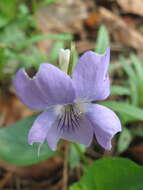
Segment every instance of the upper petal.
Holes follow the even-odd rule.
[[[89,146],[91,143],[93,136],[93,129],[91,123],[84,117],[83,116],[81,120],[79,120],[78,124],[72,126],[70,122],[69,121],[69,125],[65,126],[67,125],[62,126],[62,121],[60,126],[59,124],[59,121],[55,122],[48,132],[47,139],[49,147],[53,150],[56,150],[56,147],[58,142],[60,138],[70,141],[76,142],[86,145],[84,146]]]
[[[91,104],[90,107],[89,114],[88,112],[87,116],[90,120],[92,123],[94,132],[97,140],[100,145],[105,149],[110,150],[112,146],[111,144],[111,140],[114,135],[118,132],[121,131],[121,124],[119,119],[115,113],[113,111],[106,107],[96,104]]]
[[[76,92],[76,97],[80,99],[82,98],[94,101],[98,101],[103,100],[109,96],[110,92],[110,85],[109,78],[107,74],[110,58],[110,49],[108,48],[104,55],[100,55],[91,51],[88,51],[81,56],[74,70],[73,75],[73,81],[75,86]]]
[[[49,109],[45,111],[37,117],[37,118],[34,122],[29,132],[28,137],[28,143],[31,144],[34,142],[36,142],[43,143],[47,137],[48,130],[53,126],[51,125],[55,122],[56,118],[56,114],[55,116],[53,109],[49,108],[51,109]]]
[[[23,103],[30,108],[34,110],[38,110],[46,108],[48,106],[60,104],[64,104],[71,103],[75,97],[75,93],[73,87],[71,78],[64,72],[52,65],[47,63],[43,63],[42,65],[41,63],[39,70],[36,75],[32,78],[30,78],[27,74],[24,69],[20,69],[17,73],[14,79],[14,85],[17,94]]]

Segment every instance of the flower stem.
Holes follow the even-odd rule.
[[[85,165],[88,165],[88,162],[83,152],[81,151],[79,146],[77,145],[79,144],[73,143],[74,146],[77,151],[78,152],[81,159]]]

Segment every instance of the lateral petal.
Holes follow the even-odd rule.
[[[121,131],[121,124],[119,119],[115,113],[113,111],[106,107],[101,105],[96,104],[92,104],[91,103],[89,112],[87,113],[87,117],[88,117],[92,124],[95,135],[98,142],[104,149],[110,150],[112,146],[111,143],[111,141],[114,135],[119,132]]]
[[[29,144],[33,144],[35,142],[43,143],[47,137],[47,134],[50,129],[52,126],[52,125],[55,121],[57,117],[54,112],[52,107],[52,109],[51,110],[51,108],[47,110],[40,114],[34,122],[29,132],[28,137],[28,142]]]

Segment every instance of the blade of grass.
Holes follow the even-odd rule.
[[[131,54],[130,57],[134,66],[136,73],[136,77],[138,78],[139,92],[139,104],[142,105],[143,105],[143,68],[142,63],[138,57],[134,54]]]
[[[111,88],[111,95],[130,95],[130,89],[128,87],[124,87],[119,85],[112,85]]]
[[[64,42],[62,41],[58,41],[57,44],[56,42],[52,48],[50,55],[50,61],[51,63],[56,65],[59,55],[59,50],[62,48],[64,48]]]
[[[97,36],[96,45],[95,51],[100,54],[104,54],[106,50],[109,46],[110,43],[109,34],[105,26],[103,25],[101,25],[98,32]]]
[[[139,83],[138,85],[138,81],[136,75],[136,74],[131,66],[131,65],[128,64],[126,60],[123,56],[120,56],[120,63],[122,66],[122,67],[128,76],[129,77],[128,81],[130,86],[131,94],[131,98],[132,104],[137,105],[139,100],[138,87]]]
[[[60,33],[62,34],[51,34],[37,35],[33,37],[30,39],[26,40],[22,42],[21,42],[19,46],[17,46],[17,50],[21,50],[31,45],[40,41],[48,39],[53,40],[69,41],[71,41],[73,37],[71,34],[66,34]]]
[[[122,101],[123,102],[107,101],[105,102],[99,103],[110,108],[117,112],[128,116],[132,118],[137,121],[138,120],[143,121],[143,109],[140,108],[130,104]]]

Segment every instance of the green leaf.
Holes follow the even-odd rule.
[[[100,54],[104,54],[106,50],[109,46],[110,43],[109,34],[105,26],[103,25],[101,25],[98,32],[97,36],[96,45],[95,51]]]
[[[2,79],[4,74],[3,72],[5,65],[5,48],[0,48],[0,79]]]
[[[12,46],[10,47],[16,46],[20,44],[21,44],[21,42],[25,40],[25,35],[23,31],[15,24],[9,24],[9,25],[5,27],[3,33],[0,33],[0,42],[5,44],[7,46]]]
[[[121,158],[105,158],[96,161],[90,165],[88,167],[83,176],[79,182],[71,186],[70,190],[127,190],[142,190],[143,184],[143,167],[137,165],[133,162],[127,159]]]
[[[137,80],[135,72],[132,67],[131,64],[127,63],[127,60],[122,56],[120,56],[120,63],[122,66],[124,70],[127,74],[129,77],[130,78],[134,80],[135,83]]]
[[[70,187],[70,190],[85,190],[85,188],[84,188],[78,183],[75,184]]]
[[[37,8],[42,7],[48,5],[52,3],[54,3],[60,0],[45,0],[41,2],[39,2],[37,6],[39,7]]]
[[[47,57],[43,54],[45,53],[40,52],[39,49],[34,46],[33,46],[29,48],[29,52],[25,54],[26,53],[21,53],[17,54],[17,59],[21,61],[20,62],[19,67],[35,67],[37,70],[39,67],[41,62],[42,63],[47,62]]]
[[[18,0],[1,0],[0,3],[0,12],[2,12],[5,16],[6,17],[10,20],[14,18],[16,16],[17,12],[18,4]]]
[[[35,164],[40,162],[41,161],[53,156],[54,154],[54,152],[50,151],[47,144],[43,144],[40,151],[40,155],[38,157],[38,146],[34,146],[28,145],[27,140],[27,138],[28,132],[31,127],[33,122],[36,118],[36,116],[32,116],[32,117],[27,118],[17,122],[18,123],[13,124],[8,127],[1,128],[0,131],[0,158],[10,164],[14,165],[25,166]]]
[[[7,25],[9,21],[9,17],[8,19],[6,15],[4,15],[1,11],[0,13],[0,28],[1,28]]]
[[[129,80],[130,90],[132,92],[130,92],[132,104],[137,106],[138,104],[139,106],[139,94],[138,91],[139,93],[138,89],[138,85],[134,82],[132,81],[134,80]]]
[[[139,84],[137,79],[136,74],[131,65],[127,63],[126,59],[122,56],[120,56],[120,63],[122,66],[124,70],[127,74],[129,78],[128,82],[129,82],[131,93],[132,104],[137,105],[138,105],[139,96],[138,91],[138,86]]]
[[[117,149],[118,147],[118,152],[121,153],[125,151],[129,146],[133,138],[133,136],[131,134],[130,130],[129,130],[126,128],[124,128],[122,132],[120,134],[119,141],[118,139],[118,144]]]
[[[130,89],[129,88],[118,85],[112,85],[111,88],[111,95],[130,95]]]
[[[134,54],[132,54],[134,53],[130,54],[131,61],[132,61],[137,75],[136,76],[138,79],[142,81],[143,79],[143,68],[141,60]]]
[[[125,102],[119,102],[111,101],[107,101],[105,102],[99,103],[106,106],[112,109],[117,112],[125,115],[126,113],[126,116],[131,117],[131,119],[136,120],[136,121],[139,120],[143,121],[143,109],[137,107],[133,105],[129,104]]]

